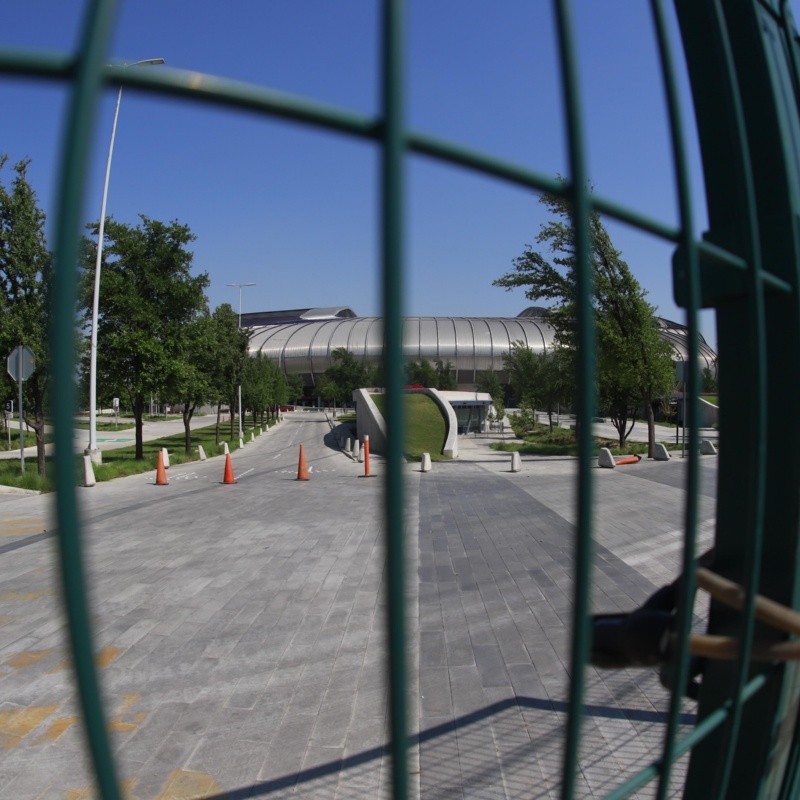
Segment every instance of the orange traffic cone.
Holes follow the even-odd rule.
[[[232,484],[236,483],[232,467],[232,463],[230,453],[227,453],[224,471],[223,484]]]
[[[157,458],[156,485],[168,485],[169,482],[166,475],[166,471],[164,461],[163,451],[159,448]]]
[[[299,453],[299,459],[297,477],[297,481],[305,481],[309,480],[309,473],[304,453],[303,445],[301,443]]]

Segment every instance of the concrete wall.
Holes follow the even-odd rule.
[[[364,435],[369,435],[370,441],[370,451],[384,453],[386,448],[386,426],[383,417],[375,404],[369,396],[374,390],[366,389],[358,389],[353,394],[353,399],[356,404],[356,428],[359,441],[363,441]]]
[[[386,427],[385,422],[379,410],[369,395],[372,390],[364,389],[358,389],[353,395],[357,410],[357,419],[356,426],[358,439],[362,440],[365,434],[370,436],[370,451],[385,452],[386,436]],[[434,389],[417,389],[409,391],[426,394],[431,397],[437,405],[445,418],[446,432],[445,442],[442,452],[445,456],[452,458],[458,458],[458,441],[457,437],[458,429],[456,415],[451,405],[444,399],[439,391]]]
[[[698,412],[699,418],[699,427],[712,427],[718,423],[719,419],[719,408],[716,406],[701,398],[699,398],[699,408]]]
[[[440,391],[432,388],[426,388],[424,389],[416,389],[411,391],[428,395],[434,400],[445,418],[446,428],[446,436],[442,454],[451,458],[458,458],[458,424],[455,412],[449,402],[445,399]]]

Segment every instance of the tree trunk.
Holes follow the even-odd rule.
[[[135,460],[141,460],[144,458],[143,451],[143,427],[144,399],[142,395],[135,395],[133,405],[133,411],[135,422]]]
[[[40,477],[45,477],[46,469],[44,431],[44,412],[40,405],[36,410],[36,422],[34,429],[36,433],[37,455],[37,470]]]
[[[190,405],[187,401],[184,405],[182,414],[184,426],[185,444],[185,456],[190,457],[192,453],[191,444],[191,429],[190,425],[192,417],[196,407],[196,403]]]
[[[221,413],[221,400],[217,405],[217,416],[215,430],[215,445],[219,447],[220,435]]]
[[[647,396],[645,399],[645,406],[647,418],[648,438],[648,458],[654,458],[655,433],[655,424],[653,406],[652,401]]]

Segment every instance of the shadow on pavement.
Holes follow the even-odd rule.
[[[204,800],[240,800],[267,795],[278,791],[314,781],[336,773],[348,770],[389,755],[391,747],[387,744],[372,748],[345,758],[332,761],[252,785],[208,796]],[[430,727],[409,738],[409,747],[435,740],[439,737],[461,730],[514,708],[566,714],[569,707],[567,702],[520,696],[502,700],[444,723]],[[633,721],[666,724],[668,717],[666,712],[653,711],[587,704],[584,708],[585,716],[618,719],[623,716],[628,720]],[[678,718],[681,725],[695,725],[697,715],[684,713]]]

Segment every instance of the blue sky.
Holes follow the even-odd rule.
[[[371,144],[290,124],[126,90],[123,96],[107,211],[117,220],[135,224],[138,214],[185,223],[195,232],[195,268],[210,273],[210,305],[239,302],[230,282],[256,282],[243,292],[243,311],[349,304],[359,315],[379,314],[377,152]],[[519,162],[548,175],[567,172],[551,3],[543,1],[409,0],[407,7],[406,109],[409,127]],[[168,68],[189,69],[267,86],[371,115],[379,108],[378,4],[370,0],[219,1],[203,0],[122,1],[109,61],[164,57]],[[508,292],[490,285],[534,239],[544,216],[534,194],[414,156],[408,160],[406,192],[406,314],[514,316],[529,304],[520,291]],[[665,112],[648,3],[582,0],[574,2],[591,179],[597,192],[666,222],[676,222],[676,206]],[[13,161],[30,157],[29,177],[46,212],[51,210],[65,95],[61,85],[1,77],[0,103],[4,109],[0,148]],[[75,48],[84,4],[73,0],[29,0],[1,5],[0,46],[70,53]],[[612,222],[614,241],[663,316],[683,320],[672,299],[669,245]],[[99,218],[103,174],[116,92],[104,96],[94,142],[95,157],[84,214],[87,221]],[[705,225],[703,192],[691,113],[686,104],[698,231]],[[702,332],[714,343],[713,318],[705,313]]]

